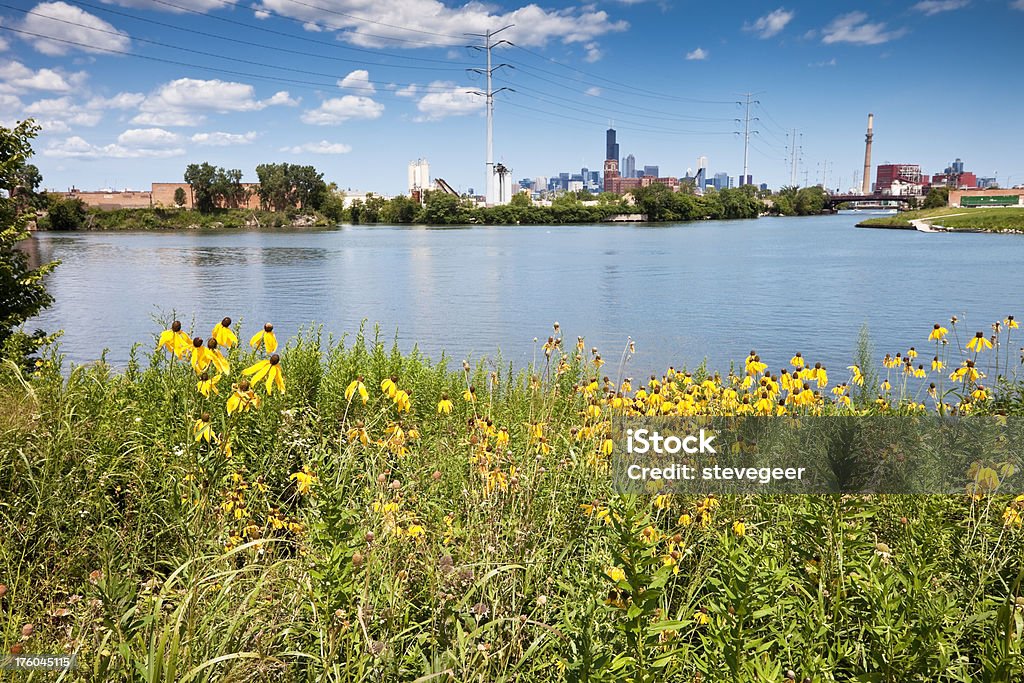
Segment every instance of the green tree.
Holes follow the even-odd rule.
[[[174,204],[178,207],[183,207],[186,202],[186,195],[184,189],[180,187],[177,187],[174,193]]]
[[[941,186],[943,187],[932,187],[924,201],[922,208],[927,209],[944,207],[948,205],[949,187]]]
[[[427,192],[425,206],[423,212],[423,221],[428,224],[455,224],[468,222],[468,215],[463,206],[460,198],[440,191]]]
[[[201,213],[210,213],[217,207],[217,169],[206,161],[201,164],[189,164],[186,168],[184,175],[184,180],[190,187],[192,195],[192,206]]]
[[[50,228],[56,230],[69,230],[81,227],[88,215],[87,208],[84,202],[78,198],[69,198],[65,199],[56,198],[51,204],[48,210]]]
[[[380,220],[385,223],[396,224],[409,224],[414,222],[420,207],[417,202],[404,195],[399,195],[388,201],[382,212]]]
[[[32,155],[31,141],[38,135],[39,128],[32,119],[17,123],[13,128],[0,127],[0,186],[7,191],[0,194],[0,356],[22,363],[48,339],[40,329],[29,335],[20,329],[25,322],[52,303],[52,298],[46,290],[43,278],[56,266],[56,262],[33,268],[29,260],[29,253],[18,244],[30,237],[26,225],[30,217],[20,201],[21,193],[19,189],[26,176],[27,161]]]
[[[524,208],[532,206],[532,200],[528,192],[518,192],[510,199],[510,205],[514,207]]]

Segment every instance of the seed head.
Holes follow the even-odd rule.
[[[274,328],[274,326],[269,322],[264,324],[264,331],[268,333],[272,332]]]
[[[232,323],[232,321],[230,317],[224,317],[221,322],[222,327],[229,327]]]
[[[172,322],[171,327],[172,332],[176,333],[181,331],[181,322],[176,320]]]

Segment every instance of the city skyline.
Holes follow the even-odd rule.
[[[403,193],[409,160],[428,158],[432,173],[461,190],[484,188],[484,81],[466,69],[485,66],[468,33],[515,25],[503,34],[514,44],[494,48],[494,88],[509,88],[495,97],[495,161],[510,168],[514,177],[538,177],[565,168],[601,169],[604,131],[613,126],[621,152],[670,176],[682,177],[700,155],[709,158],[709,176],[742,171],[742,93],[754,92],[750,171],[755,183],[789,184],[788,134],[796,129],[803,155],[797,183],[853,186],[862,164],[864,117],[875,113],[874,165],[909,162],[937,174],[954,158],[1006,185],[1024,182],[1023,144],[1014,118],[1023,97],[1006,86],[998,65],[1013,66],[1015,33],[1024,27],[1024,0],[925,0],[897,10],[885,2],[865,3],[856,12],[791,2],[775,8],[752,2],[690,8],[633,0],[587,4],[452,6],[433,0],[387,0],[370,5],[358,0],[263,0],[251,6],[221,0],[98,0],[91,2],[0,3],[0,126],[31,116],[43,125],[34,158],[49,188],[145,187],[150,182],[179,181],[186,163],[205,161],[240,170],[252,182],[256,163],[278,161],[313,164],[343,188]],[[958,97],[953,115],[947,99],[952,83]],[[952,45],[961,57],[953,60],[940,48]]]

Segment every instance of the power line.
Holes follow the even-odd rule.
[[[751,117],[750,116],[750,106],[752,102],[756,104],[759,102],[751,99],[755,93],[745,93],[745,113],[743,121],[744,127],[743,133],[744,145],[743,179],[740,185],[745,184],[748,175],[749,147],[751,133],[750,126]],[[737,102],[737,104],[744,104],[744,102]],[[756,117],[752,120],[757,121]],[[752,132],[756,134],[757,130]]]
[[[486,69],[473,68],[469,70],[486,76],[486,91],[482,93],[486,98],[486,115],[487,119],[486,128],[486,204],[492,204],[497,203],[494,188],[494,177],[495,169],[493,161],[493,122],[494,94],[511,89],[504,87],[494,90],[492,86],[492,76],[495,70],[510,66],[504,63],[492,66],[492,49],[504,44],[512,44],[506,40],[492,41],[493,36],[515,26],[508,25],[495,31],[489,30],[482,34],[466,34],[475,37],[480,37],[485,41],[483,46],[471,46],[475,49],[486,52]]]
[[[311,86],[317,89],[326,88],[338,88],[337,83],[325,83],[280,77],[269,77],[265,75],[197,64],[159,57],[92,45],[80,42],[37,33],[0,24],[0,30],[11,32],[66,44],[94,51],[98,51],[150,61],[197,69],[234,76],[240,76],[269,82],[295,84],[301,86]],[[450,88],[434,88],[407,83],[391,83],[387,85],[404,86],[413,86],[429,92],[449,92]],[[194,50],[182,48],[186,51],[201,54]],[[334,74],[330,78],[337,79]]]
[[[306,69],[298,69],[259,62],[184,47],[137,36],[131,36],[131,40],[176,50],[263,67],[332,78],[336,78],[337,74],[327,74]],[[21,9],[1,2],[1,7],[58,22],[101,33],[118,36],[125,36],[118,31],[105,29],[55,17],[34,11]],[[324,56],[323,58],[357,65],[374,66],[389,68],[421,69],[441,71],[463,71],[463,69],[453,66],[443,67],[428,67],[412,65],[394,65],[384,63]],[[198,33],[212,37],[253,47],[310,57],[320,57],[310,53],[269,46],[257,46],[245,41],[222,36],[214,36],[182,27],[172,27],[182,31]]]

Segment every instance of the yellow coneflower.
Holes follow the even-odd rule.
[[[985,349],[992,349],[992,342],[984,336],[984,333],[979,331],[967,344],[967,349],[979,352]]]
[[[158,341],[157,350],[163,348],[181,360],[188,351],[191,344],[190,338],[182,331],[182,327],[180,321],[174,320],[169,329],[163,331],[160,336]]]
[[[615,566],[608,566],[603,570],[606,576],[616,584],[625,580],[625,573],[622,568]]]
[[[197,375],[201,375],[211,363],[204,341],[201,337],[195,337],[192,341],[190,360],[192,366]]]
[[[239,343],[236,334],[230,328],[232,321],[230,317],[224,317],[221,322],[214,326],[211,334],[212,338],[216,340],[219,345],[227,348],[231,348]]]
[[[929,335],[929,341],[939,341],[943,339],[948,333],[948,329],[944,327],[938,323],[934,323],[933,329]]]
[[[443,414],[447,415],[452,413],[453,407],[453,402],[449,398],[447,394],[443,394],[437,405],[437,414]]]
[[[195,421],[193,429],[196,442],[203,441],[210,442],[217,440],[212,428],[210,413],[204,413],[200,418]]]
[[[704,610],[701,610],[694,613],[694,620],[698,626],[706,625],[710,622],[710,618]]]
[[[914,359],[917,357],[918,353],[915,347],[912,347],[908,350],[907,354],[907,358]]]
[[[348,385],[344,394],[346,401],[351,401],[357,391],[364,406],[368,401],[369,395],[364,383],[362,376],[357,376],[358,377]]]
[[[805,363],[801,353],[797,352],[790,360],[790,364],[796,369],[800,369],[804,367]]]
[[[311,491],[312,485],[318,481],[317,477],[308,466],[303,466],[301,471],[293,473],[289,476],[289,479],[295,481],[298,494],[303,495],[308,495]]]
[[[199,378],[197,385],[197,391],[205,397],[209,398],[211,394],[219,394],[219,390],[217,389],[217,385],[221,379],[221,375],[216,375],[211,378],[207,372],[204,372]]]
[[[250,346],[255,349],[262,345],[267,353],[274,353],[278,347],[278,343],[274,331],[274,326],[269,322],[264,325],[263,329],[252,337],[249,342]]]
[[[411,408],[411,392],[400,389],[395,392],[393,399],[398,412],[409,412]]]
[[[470,386],[464,391],[462,395],[464,400],[468,402],[474,402],[476,399],[476,391],[474,386]]]
[[[741,537],[745,535],[745,523],[741,520],[735,520],[732,526],[733,531],[736,536]]]
[[[941,371],[945,368],[945,364],[937,357],[933,357],[931,365],[932,370],[937,372]]]
[[[225,375],[229,374],[230,368],[229,362],[219,349],[219,345],[216,339],[210,338],[207,342],[207,359],[215,368],[219,374]]]
[[[265,385],[268,395],[272,394],[275,386],[281,394],[285,393],[285,387],[283,375],[280,365],[280,356],[275,353],[268,359],[261,360],[242,371],[243,375],[252,376],[251,382],[256,383],[260,383],[265,377],[266,381]]]
[[[387,397],[393,399],[398,389],[397,384],[397,377],[393,376],[384,379],[381,383],[381,389]]]
[[[258,408],[260,403],[260,399],[251,388],[249,380],[244,380],[239,383],[232,386],[233,390],[232,395],[229,397],[226,405],[228,414],[232,414],[236,412],[246,412],[253,407]]]
[[[1015,329],[1019,328],[1019,324],[1014,318],[1014,316],[1010,315],[1004,321],[1005,326],[1009,329]]]

